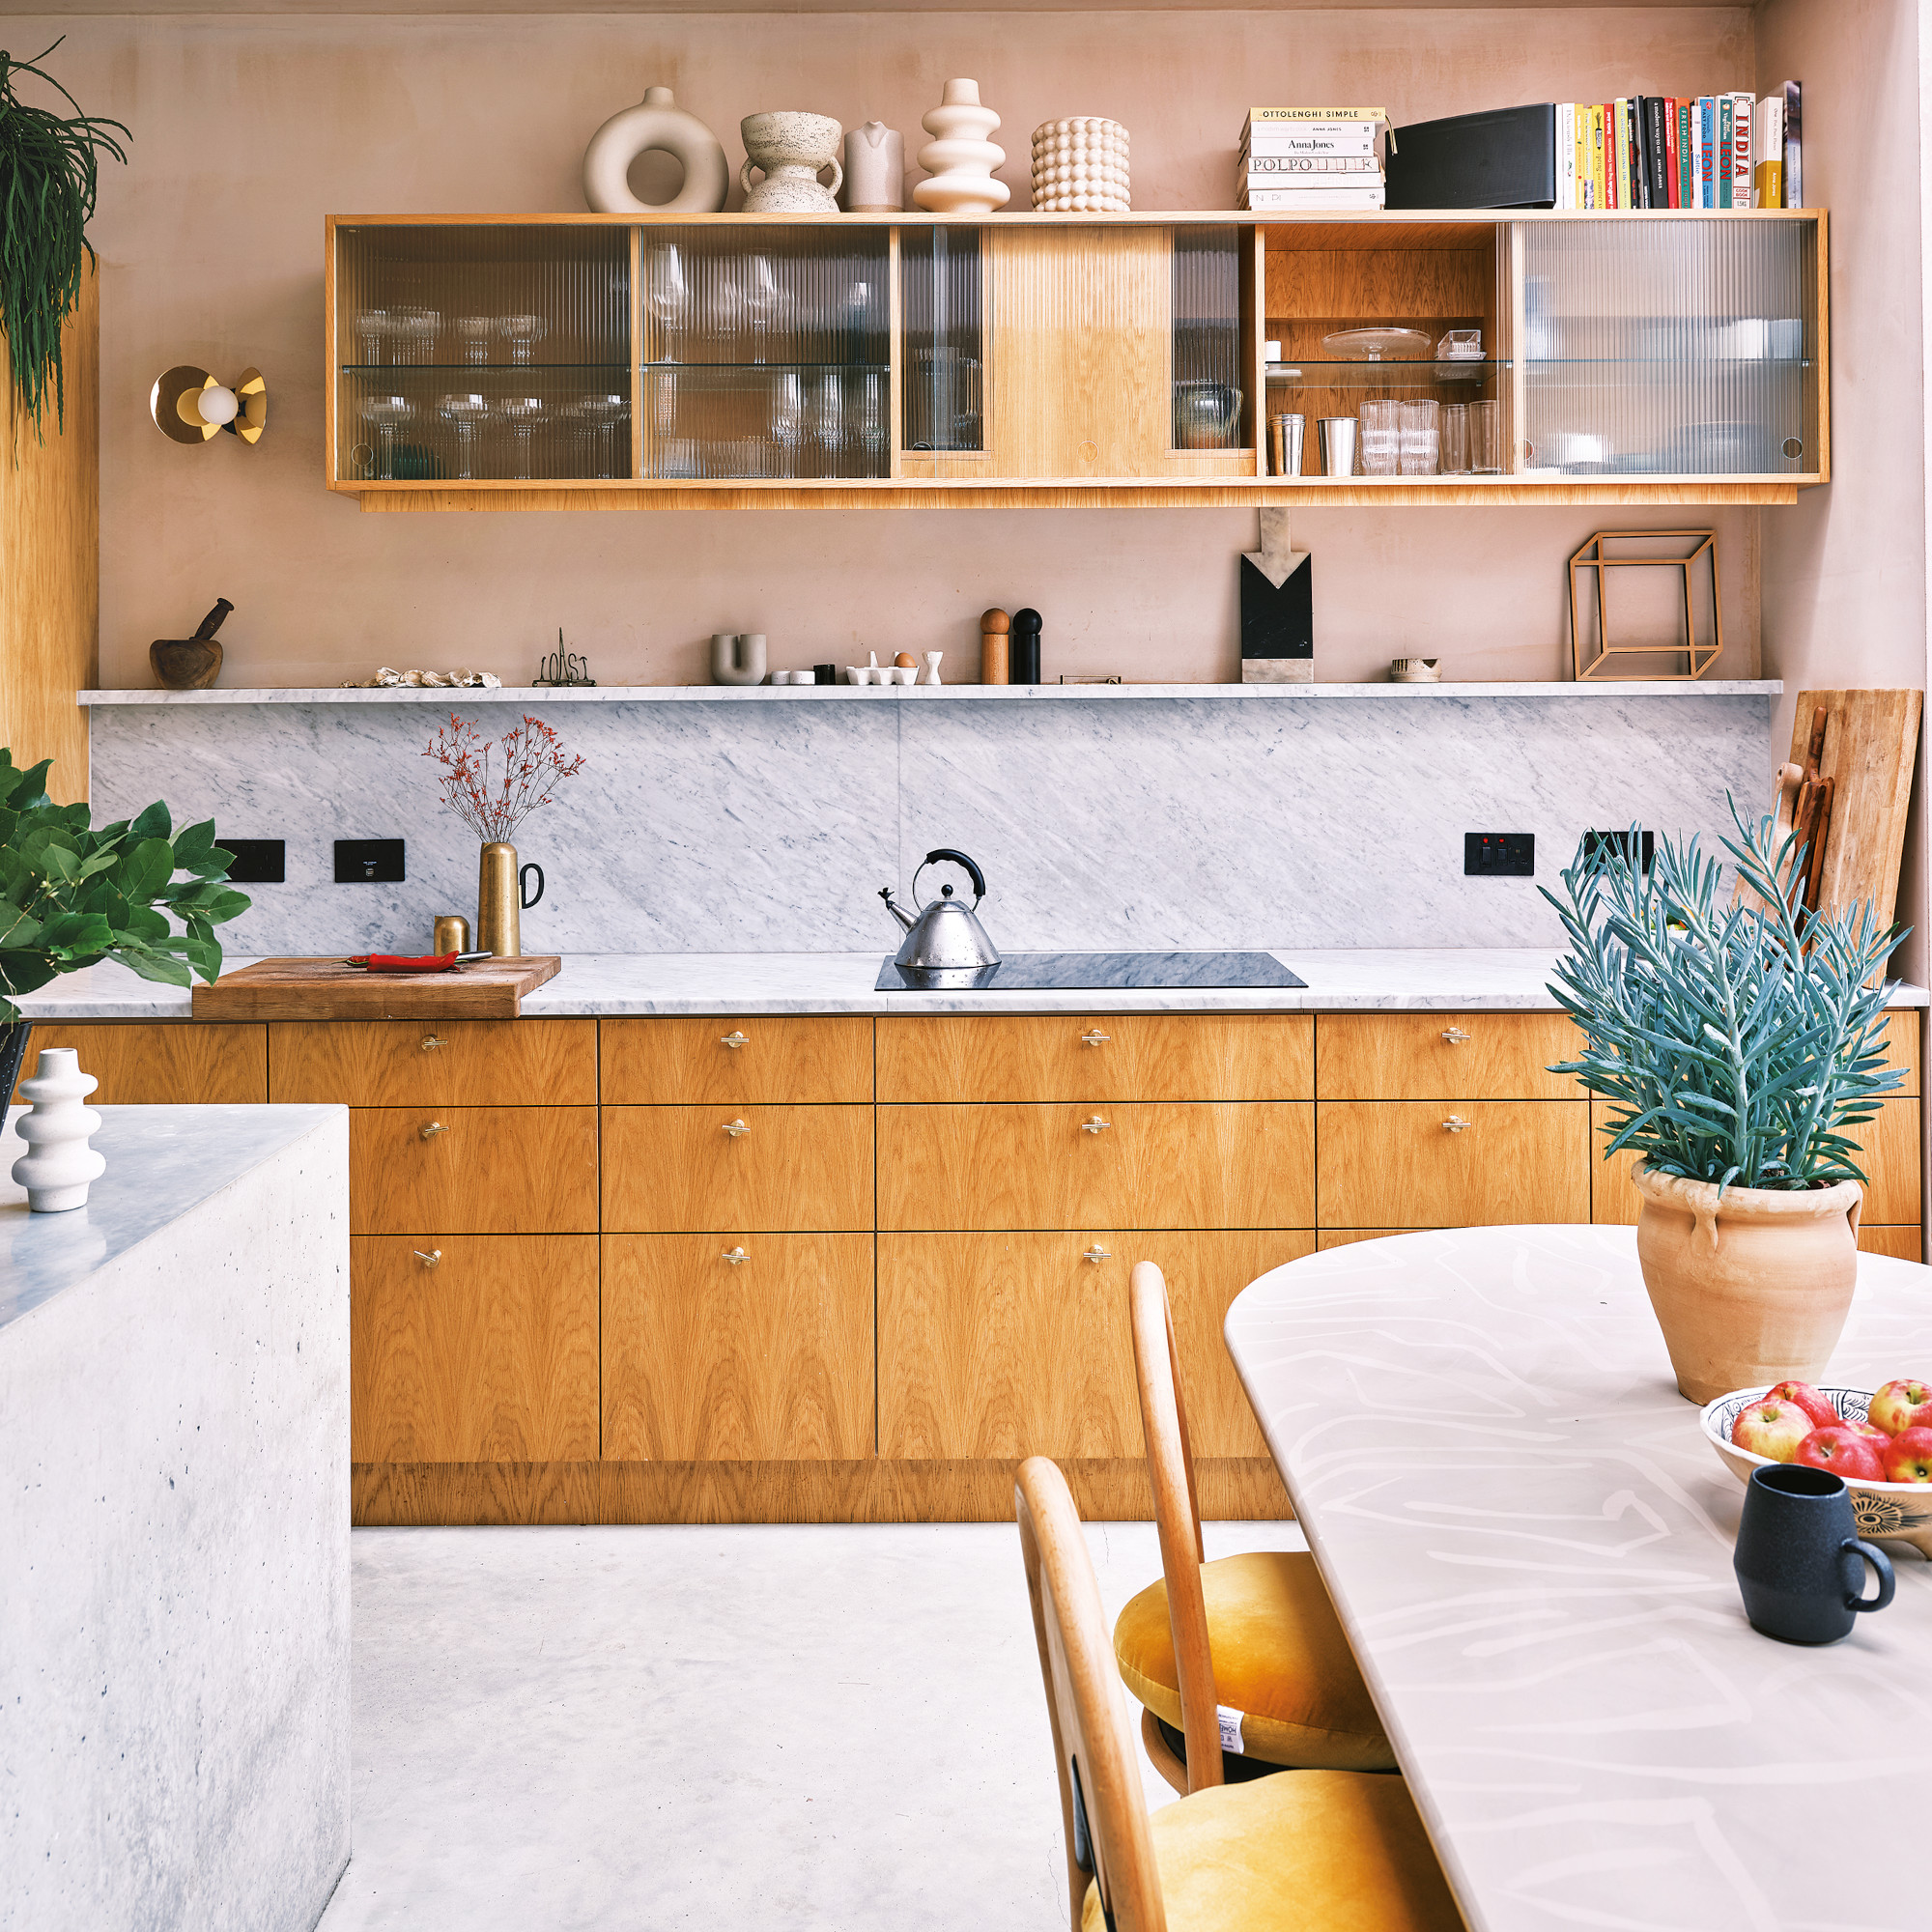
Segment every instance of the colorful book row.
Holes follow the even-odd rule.
[[[1556,206],[1557,210],[1768,209],[1803,207],[1800,87],[1794,82],[1760,100],[1746,93],[1688,98],[1634,97],[1603,103],[1556,105]]]

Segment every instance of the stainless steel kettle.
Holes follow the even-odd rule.
[[[952,862],[963,867],[970,876],[977,895],[971,909],[952,896],[952,884],[942,885],[940,896],[920,908],[917,896],[918,871],[914,880],[914,899],[919,911],[916,921],[895,902],[890,886],[879,891],[888,910],[907,933],[894,960],[897,966],[919,972],[971,972],[998,965],[1002,957],[975,915],[986,893],[984,877],[977,864],[965,853],[950,848],[938,848],[928,852],[920,869],[939,862]]]

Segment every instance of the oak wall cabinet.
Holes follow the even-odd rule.
[[[803,506],[1083,506],[1469,502],[1772,503],[1829,478],[1827,214],[1808,211],[1314,216],[1276,221],[1231,212],[1104,216],[333,216],[327,225],[327,484],[372,510]],[[1457,473],[1414,472],[1322,474],[1318,421],[1414,400],[1483,412],[1495,428],[1492,455]],[[1279,474],[1268,423],[1297,413],[1307,425],[1298,470]],[[1449,331],[1476,332],[1476,355],[1440,354]]]

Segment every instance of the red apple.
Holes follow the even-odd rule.
[[[1848,1419],[1841,1425],[1875,1444],[1882,1458],[1885,1449],[1891,1439],[1885,1432],[1874,1427],[1867,1421],[1856,1421]]]
[[[1892,1437],[1884,1458],[1885,1479],[1889,1482],[1932,1485],[1932,1427],[1919,1426],[1904,1430]]]
[[[1732,1444],[1778,1463],[1792,1463],[1802,1442],[1812,1433],[1813,1425],[1809,1416],[1794,1403],[1764,1398],[1747,1407],[1738,1417],[1731,1434]]]
[[[1925,1381],[1916,1378],[1899,1378],[1888,1382],[1873,1395],[1868,1409],[1868,1420],[1890,1436],[1896,1436],[1905,1431],[1932,1425],[1932,1389]]]
[[[1812,1385],[1798,1380],[1785,1380],[1770,1389],[1765,1399],[1795,1403],[1812,1421],[1814,1428],[1825,1428],[1839,1424],[1843,1419],[1833,1403]]]
[[[1801,1464],[1833,1471],[1848,1481],[1885,1481],[1885,1465],[1880,1450],[1873,1441],[1844,1424],[1818,1428],[1805,1436],[1792,1460]]]

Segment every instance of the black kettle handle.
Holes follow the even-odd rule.
[[[937,848],[926,853],[924,863],[928,865],[943,861],[952,862],[962,867],[970,874],[976,893],[976,900],[984,898],[986,891],[984,877],[977,863],[964,853],[952,848]]]
[[[544,895],[545,877],[542,867],[533,861],[521,866],[518,878],[520,909],[529,909],[541,901]],[[531,872],[536,874],[536,893],[530,897],[523,897],[525,875]]]

